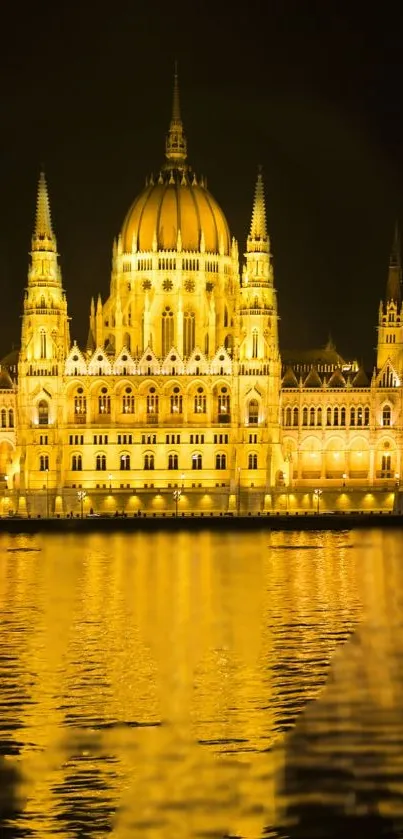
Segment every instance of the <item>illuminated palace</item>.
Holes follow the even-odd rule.
[[[166,140],[165,161],[131,205],[113,249],[109,298],[91,302],[87,347],[71,342],[67,298],[63,287],[44,174],[40,178],[28,281],[23,303],[21,349],[13,367],[12,355],[3,360],[0,382],[0,466],[3,510],[37,515],[100,511],[259,512],[284,509],[310,510],[320,503],[330,508],[391,506],[401,477],[403,338],[400,261],[397,237],[392,252],[384,300],[379,307],[377,365],[370,379],[355,361],[345,362],[331,344],[318,351],[279,354],[278,315],[261,172],[257,178],[246,250],[240,271],[238,247],[220,207],[187,161],[187,145],[180,114],[178,85],[175,77],[172,119]]]

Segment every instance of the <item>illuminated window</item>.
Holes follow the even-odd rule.
[[[350,410],[350,424],[351,426],[355,426],[355,424],[356,412],[354,407],[353,406]]]
[[[46,334],[44,330],[41,330],[40,335],[40,358],[43,358],[42,359],[46,358]]]
[[[194,413],[206,413],[206,396],[204,392],[202,387],[199,387],[195,395],[194,400]]]
[[[82,471],[82,455],[80,454],[74,454],[72,457],[72,471]]]
[[[330,407],[327,408],[326,417],[326,424],[327,426],[331,426],[332,424],[332,411]]]
[[[147,414],[158,414],[159,400],[158,396],[154,393],[148,393],[146,403],[146,408]]]
[[[291,426],[292,418],[292,412],[291,407],[287,407],[285,410],[285,425],[289,427]]]
[[[253,399],[249,401],[248,410],[248,424],[253,425],[258,424],[259,414],[259,407],[257,399]]]
[[[258,331],[259,330],[255,329],[252,332],[252,358],[254,359],[258,358]]]
[[[297,407],[295,407],[293,411],[293,426],[296,427],[298,426],[299,422],[299,411]]]
[[[76,395],[74,397],[74,413],[76,414],[85,415],[87,406],[86,403],[86,398],[83,394],[83,389],[79,388]]]
[[[218,397],[218,413],[220,416],[225,415],[230,415],[230,396],[227,392],[227,388],[223,387]]]
[[[335,407],[334,409],[333,422],[334,426],[338,426],[339,424],[339,411],[338,407]]]
[[[4,409],[2,409],[1,414],[1,427],[4,428],[6,427],[7,421],[7,417],[6,410]]]
[[[341,408],[340,417],[340,424],[343,428],[346,424],[346,411],[345,407],[343,407]]]
[[[96,471],[106,471],[106,455],[102,454],[98,454],[96,457]]]
[[[258,461],[257,454],[255,453],[250,453],[248,456],[248,469],[254,470],[258,468]]]
[[[382,458],[381,469],[382,467],[382,473],[390,473],[391,469],[391,455],[383,455]]]
[[[133,414],[135,409],[135,402],[131,387],[127,387],[123,395],[122,400],[122,412],[125,413]]]
[[[391,424],[391,410],[390,406],[385,406],[382,411],[382,425],[385,426],[390,426]]]
[[[303,409],[302,422],[303,426],[307,426],[308,424],[308,411],[307,407],[304,407]]]
[[[196,453],[192,455],[192,469],[195,470],[201,470],[202,468],[202,455],[198,453]]]
[[[49,425],[49,408],[48,404],[46,400],[41,400],[38,404],[38,425]]]
[[[309,413],[309,424],[310,426],[314,426],[315,424],[315,408],[313,407],[311,407]]]
[[[168,458],[168,470],[176,470],[179,468],[178,465],[178,455],[176,454],[170,454]]]
[[[195,347],[195,313],[186,311],[184,314],[184,323],[183,344],[183,348],[184,356],[186,357],[190,356],[193,351]]]
[[[356,420],[356,425],[358,426],[362,426],[363,424],[363,411],[362,407],[358,407],[357,409]]]
[[[166,356],[174,344],[174,320],[173,313],[169,306],[165,310],[162,314],[162,355]]]
[[[317,410],[317,417],[316,422],[317,420],[317,425],[320,426],[322,425],[322,409],[320,406]]]
[[[179,392],[179,388],[175,387],[174,392],[170,397],[170,410],[171,414],[182,414],[182,396]]]
[[[131,468],[131,462],[130,455],[126,453],[124,453],[120,455],[120,470],[123,471],[129,471]]]
[[[154,470],[154,454],[150,453],[144,455],[144,470]]]
[[[370,415],[370,411],[369,407],[366,407],[364,411],[364,424],[365,426],[369,426]]]
[[[99,396],[98,397],[98,410],[100,414],[111,414],[111,400],[106,387],[103,387]]]
[[[226,468],[226,455],[222,453],[220,453],[216,455],[216,461],[215,468],[218,470],[225,470]]]
[[[39,459],[39,467],[40,471],[48,471],[49,469],[49,456],[47,455],[41,455]]]

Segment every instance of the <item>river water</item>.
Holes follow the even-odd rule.
[[[19,837],[187,839],[286,837],[337,837],[355,832],[369,837],[403,836],[403,537],[398,531],[373,531],[332,533],[185,533],[0,536],[0,836],[4,839]]]

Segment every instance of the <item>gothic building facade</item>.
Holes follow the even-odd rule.
[[[262,175],[258,173],[245,256],[240,271],[238,248],[219,205],[188,163],[186,140],[180,115],[178,85],[175,77],[173,108],[163,166],[150,177],[129,210],[114,246],[109,298],[91,302],[87,347],[71,342],[67,298],[61,275],[45,177],[40,175],[28,284],[24,295],[20,353],[3,360],[0,378],[0,476],[3,510],[35,514],[99,511],[260,512],[282,509],[314,509],[320,502],[329,506],[390,506],[401,476],[403,333],[400,257],[397,236],[392,250],[385,298],[379,308],[377,365],[370,377],[353,361],[345,361],[331,344],[319,351],[292,353],[279,349],[277,304],[268,233]]]

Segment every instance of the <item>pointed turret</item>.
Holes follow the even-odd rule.
[[[402,275],[401,260],[400,239],[398,225],[396,222],[389,264],[389,269],[386,290],[386,300],[391,301],[392,300],[400,304],[401,300],[401,283]]]
[[[48,192],[46,180],[44,172],[41,172],[39,179],[37,195],[36,217],[34,234],[32,240],[32,251],[45,251],[56,252],[57,248],[56,242],[56,238],[53,232],[52,226]]]
[[[177,63],[175,62],[172,114],[171,118],[169,131],[166,140],[166,154],[167,162],[164,168],[175,168],[181,170],[186,169],[187,148],[187,144],[183,128],[180,111],[179,84],[178,80]]]
[[[263,178],[261,169],[259,169],[255,190],[250,232],[247,242],[247,250],[255,252],[258,251],[265,252],[269,252],[269,238],[267,233],[266,218],[266,213]]]

